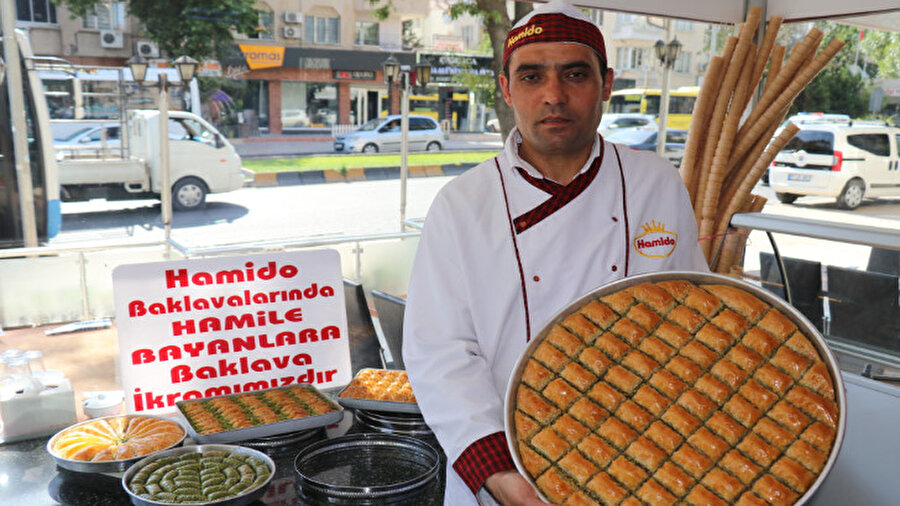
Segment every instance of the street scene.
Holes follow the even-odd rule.
[[[900,444],[895,425],[900,416],[900,6],[895,0],[797,2],[793,0],[236,0],[218,1],[2,0],[0,12],[0,504],[31,506],[134,504],[370,505],[633,504],[895,504],[900,493]]]

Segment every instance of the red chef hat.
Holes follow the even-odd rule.
[[[534,10],[518,22],[509,32],[505,44],[503,58],[503,69],[507,66],[511,54],[518,48],[529,43],[544,42],[568,42],[582,44],[591,48],[597,53],[605,66],[607,60],[604,39],[599,29],[583,12],[562,0],[554,0]]]

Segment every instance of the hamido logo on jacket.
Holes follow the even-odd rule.
[[[667,231],[664,223],[659,223],[654,220],[650,222],[646,222],[640,227],[643,231],[640,235],[636,236],[633,242],[634,249],[642,255],[651,258],[663,258],[669,256],[674,250],[677,244],[678,233]]]

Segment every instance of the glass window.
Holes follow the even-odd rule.
[[[82,19],[83,28],[90,29],[123,29],[125,26],[125,6],[124,2],[115,2],[111,3],[97,3],[91,9]]]
[[[314,83],[282,81],[282,107],[281,111],[282,123],[285,128],[320,128],[333,126],[337,121],[337,85],[328,83]]]
[[[339,17],[327,17],[305,16],[305,37],[307,42],[322,44],[339,44]]]
[[[783,151],[793,152],[802,150],[810,154],[816,154],[833,155],[833,149],[834,135],[830,132],[810,130],[800,130],[788,143],[783,149]]]
[[[693,29],[692,22],[684,20],[675,20],[675,24],[674,29],[682,31],[690,31]]]
[[[889,136],[885,134],[857,134],[847,136],[847,140],[850,145],[858,148],[875,155],[880,156],[890,156]]]
[[[621,25],[624,24],[630,24],[634,22],[635,18],[635,14],[623,13],[617,13],[617,23]]]
[[[170,121],[170,138],[178,140],[188,140],[203,143],[215,147],[216,143],[215,135],[203,125],[194,119],[186,118],[175,118]],[[175,133],[173,137],[173,130]]]
[[[360,45],[379,45],[380,40],[379,37],[379,24],[375,22],[357,21],[356,24],[356,31],[355,44]]]
[[[262,40],[275,40],[274,31],[274,12],[270,11],[263,11],[259,13],[259,22],[255,32],[249,34],[247,38]]]
[[[24,22],[43,23],[57,23],[56,8],[52,0],[16,0],[17,19]]]
[[[674,68],[675,72],[686,73],[690,72],[691,54],[688,52],[682,51],[675,63]]]

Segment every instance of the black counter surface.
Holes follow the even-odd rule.
[[[30,440],[0,445],[0,503],[4,506],[38,506],[59,504],[77,506],[114,506],[131,504],[130,498],[121,485],[121,473],[82,473],[60,468],[45,449],[49,436]],[[303,448],[315,442],[354,433],[371,432],[370,428],[363,426],[355,421],[351,410],[346,410],[343,422],[297,442],[275,447],[251,446],[270,456],[276,463],[276,472],[263,497],[250,505],[257,506],[312,504],[301,498],[296,485],[296,473],[294,469],[294,459]],[[418,506],[436,506],[443,503],[442,479],[444,471],[443,464],[439,476],[441,480],[428,487],[422,495],[395,504],[406,504]],[[434,446],[435,441],[422,438]],[[192,440],[187,439],[184,444],[192,444]]]

